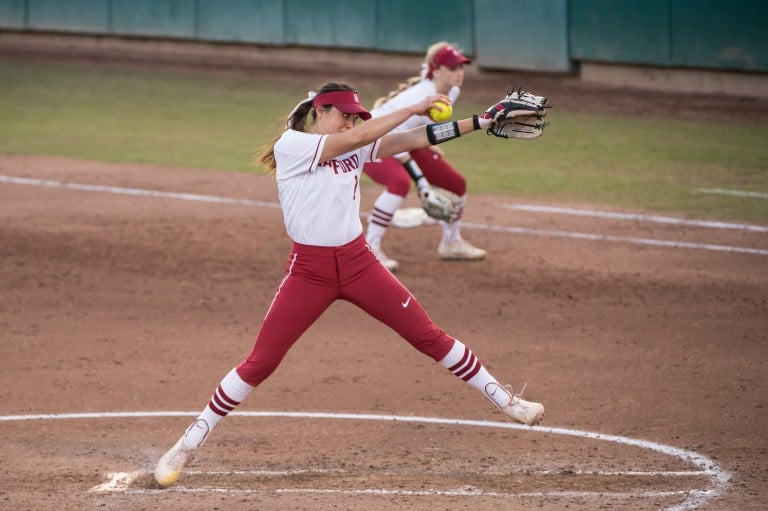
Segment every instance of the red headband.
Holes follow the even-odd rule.
[[[343,90],[324,93],[318,95],[314,98],[312,103],[314,107],[325,105],[333,105],[342,112],[348,114],[357,114],[363,121],[371,119],[371,114],[360,104],[359,95],[356,91],[349,91]]]

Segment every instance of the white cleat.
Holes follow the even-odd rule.
[[[480,260],[484,258],[487,252],[484,250],[474,246],[462,238],[458,238],[457,240],[450,242],[441,241],[441,242],[438,248],[438,254],[442,259],[451,260]]]
[[[531,426],[538,424],[541,420],[545,412],[543,405],[539,403],[524,400],[519,396],[523,393],[515,394],[510,386],[502,386],[494,382],[486,385],[485,390],[486,395],[490,399],[508,416],[517,422]]]
[[[523,424],[531,426],[536,425],[540,422],[545,412],[544,406],[539,403],[523,400],[519,396],[515,395],[507,406],[501,408],[505,413],[514,420]]]
[[[162,456],[155,467],[154,476],[157,483],[163,487],[167,487],[175,483],[180,477],[184,468],[191,460],[197,448],[204,442],[208,435],[209,429],[207,422],[199,418],[196,422],[189,426],[184,435],[175,443],[173,447]],[[189,440],[189,436],[199,438],[203,438],[200,440]]]
[[[156,465],[154,473],[155,480],[160,486],[165,487],[169,486],[175,483],[179,478],[185,465],[191,460],[196,448],[188,446],[184,442],[184,437],[181,437],[171,449],[163,455]]]

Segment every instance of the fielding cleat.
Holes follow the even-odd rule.
[[[442,259],[451,260],[480,260],[484,258],[487,252],[484,250],[474,246],[462,238],[458,238],[457,240],[450,242],[441,241],[441,242],[438,248],[438,254]]]
[[[156,481],[160,486],[165,487],[172,485],[179,479],[184,468],[191,460],[197,448],[204,442],[208,435],[209,429],[207,422],[199,418],[196,422],[189,426],[184,435],[175,443],[173,447],[162,456],[155,467],[154,476]]]

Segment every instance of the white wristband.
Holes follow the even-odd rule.
[[[490,125],[492,120],[490,118],[480,117],[477,115],[473,115],[473,125],[475,129],[487,129]]]

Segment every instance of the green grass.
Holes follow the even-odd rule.
[[[63,156],[111,162],[148,163],[232,171],[261,171],[251,166],[251,156],[274,136],[281,119],[314,83],[270,77],[185,71],[166,71],[0,60],[0,154]],[[768,123],[682,120],[593,115],[553,109],[545,136],[536,141],[505,141],[477,133],[442,146],[452,163],[468,178],[470,192],[515,196],[563,202],[585,202],[710,218],[768,223],[768,200],[695,193],[696,188],[719,188],[768,192]],[[488,106],[459,102],[455,114],[461,118]],[[388,90],[360,88],[367,105]]]

